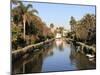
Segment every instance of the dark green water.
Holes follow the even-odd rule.
[[[47,47],[43,49],[35,51],[34,53],[28,54],[27,54],[22,58],[14,63],[12,67],[12,72],[15,73],[32,73],[47,72],[63,71],[68,71],[81,70],[94,69],[96,68],[96,64],[88,60],[88,58],[84,55],[80,53],[75,52],[75,48],[73,44],[72,43],[68,44],[64,39],[57,39],[53,42]]]

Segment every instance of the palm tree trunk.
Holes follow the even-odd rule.
[[[25,21],[25,17],[24,15],[23,19],[24,31],[23,35],[24,37],[24,41],[25,39],[25,35],[26,31],[24,30],[26,29],[25,26],[26,19]]]

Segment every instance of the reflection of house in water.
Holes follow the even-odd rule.
[[[88,60],[88,59],[85,55],[81,53],[76,51],[75,49],[75,45],[74,47],[73,43],[71,43],[71,48],[70,57],[71,63],[76,65],[77,69],[82,70],[91,69],[95,69],[96,66],[95,63],[92,62]]]
[[[55,41],[57,49],[58,47],[59,49],[57,50],[63,51],[63,40],[61,39],[56,39]]]

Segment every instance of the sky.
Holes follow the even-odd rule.
[[[67,29],[71,28],[70,27],[70,23],[69,25],[70,18],[71,16],[75,17],[76,20],[80,20],[84,15],[88,13],[93,14],[95,14],[95,6],[91,6],[81,5],[75,5],[65,4],[61,4],[47,3],[43,3],[29,2],[23,2],[25,5],[30,4],[32,4],[34,9],[35,9],[39,12],[38,16],[43,20],[41,21],[45,22],[49,27],[52,22],[56,27],[58,26],[62,26]]]

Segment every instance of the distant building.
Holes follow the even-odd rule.
[[[57,33],[55,37],[57,38],[55,39],[58,39],[62,37],[63,36],[59,33]]]
[[[66,36],[69,31],[64,29],[63,32],[62,36]]]

